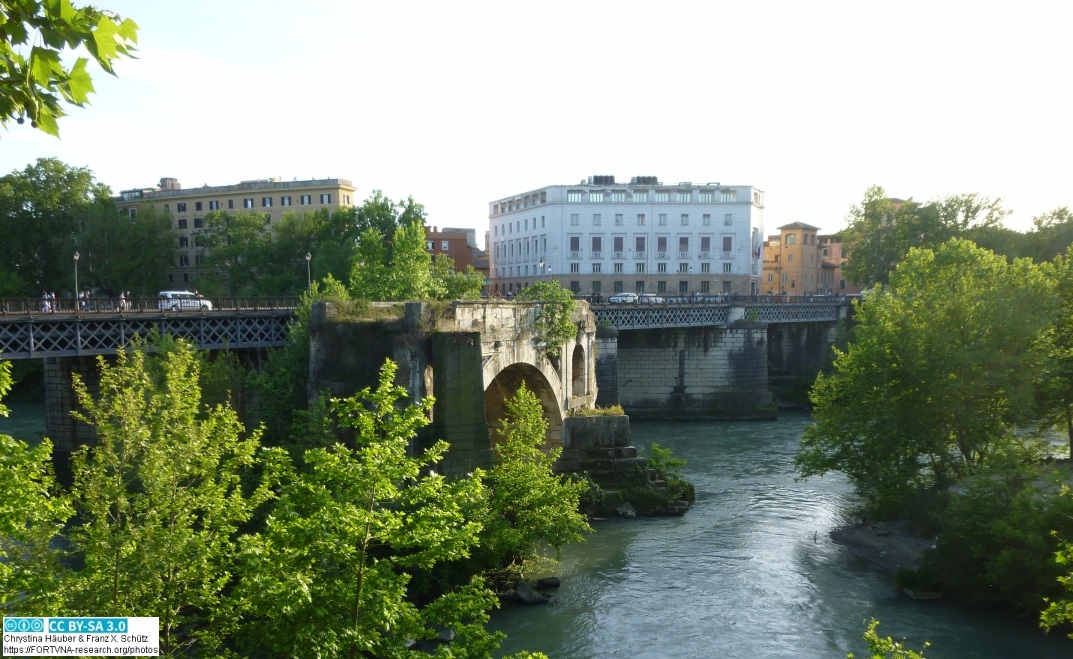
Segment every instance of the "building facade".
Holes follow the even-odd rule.
[[[624,291],[677,295],[704,294],[755,294],[759,292],[763,230],[763,192],[751,186],[683,182],[666,185],[653,176],[634,176],[629,183],[616,183],[614,176],[593,176],[575,185],[552,185],[489,202],[491,293],[508,296],[535,282],[556,280],[579,295],[605,296]]]
[[[778,228],[780,233],[769,237],[764,243],[763,254],[763,279],[760,293],[780,295],[822,295],[836,292],[836,266],[826,258],[829,249],[819,241],[819,228],[798,221]]]
[[[212,211],[223,211],[229,213],[256,212],[268,214],[270,224],[277,224],[286,212],[316,211],[325,208],[331,211],[354,204],[355,189],[350,181],[341,179],[320,179],[286,182],[275,178],[244,181],[237,184],[183,189],[175,178],[161,178],[159,187],[123,190],[115,201],[119,210],[134,214],[143,204],[149,204],[159,213],[168,214],[177,233],[178,251],[177,259],[169,271],[169,283],[178,285],[194,283],[201,270],[202,260],[206,252],[197,234],[202,225],[203,216]]]

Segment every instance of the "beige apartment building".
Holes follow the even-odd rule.
[[[820,228],[796,221],[778,228],[780,232],[778,236],[770,236],[763,246],[763,273],[761,287],[761,294],[812,295],[836,293],[836,266],[823,257],[827,246],[820,243],[818,233]]]
[[[338,178],[285,181],[274,178],[243,181],[237,184],[183,189],[176,178],[160,178],[159,187],[123,190],[115,201],[118,208],[134,215],[143,204],[149,204],[158,212],[168,214],[177,233],[178,255],[169,272],[169,283],[176,285],[193,284],[200,273],[205,249],[200,243],[195,231],[202,228],[203,215],[213,211],[222,211],[230,213],[255,212],[268,214],[270,224],[277,224],[286,212],[316,211],[325,208],[333,211],[339,208],[354,205],[355,189],[350,181]]]

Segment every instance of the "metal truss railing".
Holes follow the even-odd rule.
[[[779,303],[700,304],[664,305],[650,305],[646,304],[593,306],[592,310],[599,325],[621,330],[675,327],[725,326],[733,319],[741,319],[770,324],[839,321],[842,302],[793,304]],[[735,308],[741,311],[732,313]]]

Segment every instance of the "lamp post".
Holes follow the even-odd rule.
[[[690,295],[694,294],[692,289],[693,283],[693,278],[694,268],[691,264],[688,269],[689,275],[689,281],[688,286]]]
[[[539,262],[540,274],[540,278],[542,284],[544,281],[544,274],[545,262],[544,257],[541,257]],[[548,267],[550,271],[550,266],[548,266]]]
[[[307,265],[307,288],[311,293],[311,272],[310,267],[311,257],[311,253],[307,252],[305,256],[305,260]]]
[[[74,279],[75,287],[74,296],[76,300],[76,306],[79,291],[78,280],[78,263],[80,255],[78,251],[76,250],[73,255],[74,265]]]

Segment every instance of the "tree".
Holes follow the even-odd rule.
[[[256,507],[270,499],[274,478],[266,477],[244,489],[243,476],[258,463],[259,431],[247,434],[232,410],[223,406],[201,411],[198,364],[193,348],[181,344],[152,366],[141,351],[119,352],[114,367],[101,360],[100,398],[92,398],[84,382],[76,378],[74,385],[82,409],[75,417],[96,427],[97,443],[93,448],[83,447],[74,457],[75,505],[82,523],[70,533],[71,543],[85,565],[76,573],[65,609],[75,615],[150,615],[160,617],[162,654],[180,654],[199,641],[204,652],[216,651],[237,622],[236,602],[225,593],[231,585],[237,530],[250,520]],[[283,452],[267,453],[267,475],[283,470]]]
[[[795,463],[804,478],[834,470],[846,473],[862,495],[884,514],[892,514],[914,492],[953,481],[984,463],[991,449],[1010,435],[1012,426],[1026,423],[1031,415],[1034,378],[1041,358],[1035,342],[1050,319],[1051,288],[1037,266],[1024,259],[1008,264],[1005,259],[958,238],[933,250],[911,249],[892,275],[889,288],[867,295],[856,311],[857,326],[846,352],[837,351],[832,375],[819,375],[811,392],[814,424],[806,429]]]
[[[546,543],[558,550],[565,544],[583,540],[583,534],[592,531],[585,516],[579,512],[580,498],[587,488],[585,483],[554,474],[551,468],[562,449],[545,450],[548,425],[540,401],[523,384],[515,394],[505,402],[506,414],[502,423],[501,440],[495,445],[496,463],[486,476],[490,497],[480,551],[491,558],[483,561],[497,570],[504,569],[509,573],[520,571],[535,557],[539,543]]]
[[[1062,598],[1046,599],[1044,603],[1048,606],[1041,614],[1041,626],[1049,631],[1053,628],[1060,625],[1073,625],[1073,543],[1068,539],[1073,537],[1073,533],[1062,535],[1055,531],[1054,535],[1058,541],[1059,547],[1055,554],[1055,562],[1064,573],[1058,577],[1058,581],[1068,593],[1066,597]],[[1067,499],[1073,500],[1073,491],[1067,485],[1062,492],[1062,496]],[[1068,635],[1073,640],[1073,630]]]
[[[114,75],[113,62],[134,53],[138,27],[134,21],[121,18],[118,14],[92,6],[76,7],[68,0],[1,0],[0,6],[0,125],[7,126],[12,120],[21,125],[28,118],[32,127],[58,137],[59,131],[57,120],[66,114],[60,100],[83,108],[94,91],[86,57],[79,57],[67,67],[60,59],[66,51],[84,47],[103,70]]]
[[[1038,380],[1038,420],[1041,428],[1064,427],[1069,442],[1071,459],[1073,456],[1073,260],[1068,256],[1058,255],[1053,262],[1044,264],[1043,268],[1054,286],[1056,310],[1052,322],[1041,337],[1041,346],[1048,357],[1041,363]]]
[[[848,259],[844,270],[850,281],[866,286],[888,283],[891,272],[912,248],[935,248],[955,237],[967,237],[974,232],[984,234],[1001,227],[1002,220],[1009,212],[1001,207],[1001,200],[991,200],[975,193],[953,195],[923,204],[911,200],[905,201],[888,198],[882,187],[874,186],[867,190],[861,204],[850,211],[849,226],[841,233]]]
[[[484,631],[487,610],[495,603],[491,593],[477,583],[444,595],[423,608],[406,597],[412,572],[467,557],[476,544],[480,525],[463,516],[463,510],[472,509],[483,496],[480,474],[449,482],[434,471],[448,446],[442,440],[418,456],[409,454],[418,429],[428,424],[432,398],[415,405],[400,406],[406,390],[394,384],[396,366],[390,360],[384,363],[376,390],[366,388],[351,398],[333,400],[333,410],[340,426],[353,431],[353,444],[306,451],[307,470],[291,474],[261,535],[246,539],[247,561],[240,595],[251,600],[260,617],[251,621],[251,631],[274,653],[289,656],[403,656],[413,639],[434,639],[437,627],[449,627],[457,634],[450,647],[451,656],[485,656],[498,645],[499,636]]]
[[[557,358],[562,346],[577,336],[578,329],[571,318],[575,305],[572,293],[562,287],[558,281],[536,282],[521,290],[515,298],[519,301],[540,302],[541,306],[536,315],[536,329],[542,343],[544,352],[552,359]]]
[[[81,247],[75,240],[78,236],[96,228],[97,221],[116,214],[109,187],[96,181],[90,169],[69,167],[57,159],[41,158],[35,164],[0,178],[0,231],[5,237],[0,243],[0,268],[7,274],[0,281],[8,286],[0,294],[11,296],[39,296],[44,289],[73,290],[73,253]],[[85,260],[80,261],[80,275],[91,277],[101,255],[87,252]]]
[[[895,641],[889,637],[880,637],[876,631],[880,622],[873,618],[870,622],[864,636],[865,640],[868,642],[871,659],[924,659],[923,653],[906,649],[903,644]],[[854,659],[855,654],[849,653],[846,659]],[[923,649],[929,648],[929,643],[925,641]]]
[[[49,545],[73,514],[69,498],[57,488],[52,471],[51,444],[47,438],[32,448],[22,441],[0,433],[0,610],[6,615],[41,616],[52,615],[63,608],[65,581],[60,561],[61,554]],[[11,389],[10,362],[0,362],[0,399]],[[7,416],[8,410],[0,403],[0,416]]]
[[[110,204],[95,207],[93,215],[84,217],[77,230],[75,242],[80,252],[80,285],[102,289],[112,296],[118,296],[120,291],[130,290],[143,296],[155,295],[162,288],[166,287],[168,270],[177,252],[176,232],[172,229],[170,217],[166,214],[157,213],[151,205],[145,204],[132,217],[125,212],[120,213]]]
[[[464,272],[456,271],[454,260],[445,254],[436,254],[432,262],[432,278],[443,285],[443,292],[442,299],[449,300],[455,300],[478,299],[484,286],[484,277],[469,264]]]

